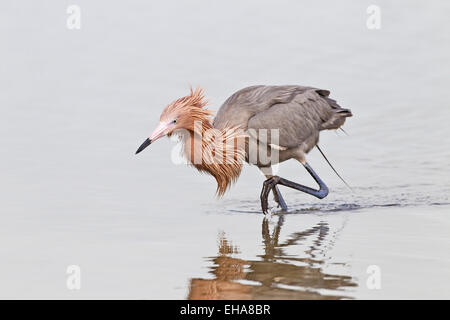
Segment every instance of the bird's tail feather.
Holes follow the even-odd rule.
[[[342,127],[338,128],[348,136],[348,134]]]
[[[319,151],[324,158],[328,164],[332,169],[335,173],[346,186],[352,191],[354,190],[347,184],[347,183],[340,175],[333,166],[325,155],[321,149],[318,144],[316,146]]]

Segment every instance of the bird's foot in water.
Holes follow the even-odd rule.
[[[280,177],[276,176],[272,176],[272,177],[264,181],[263,186],[260,197],[261,203],[261,207],[264,214],[268,214],[268,196],[271,190],[273,190],[279,182],[280,181]],[[279,197],[279,204],[283,209],[283,210],[287,210],[287,207],[284,201],[280,201],[283,197]],[[284,209],[283,207],[282,203],[284,204]]]
[[[274,186],[272,190],[275,202],[278,204],[278,208],[281,208],[282,211],[287,211],[288,209],[288,208],[282,196],[282,195],[277,186]]]

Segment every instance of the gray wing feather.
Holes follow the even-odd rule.
[[[351,116],[351,112],[340,107],[335,100],[328,98],[330,92],[326,90],[300,86],[255,86],[240,90],[227,99],[218,112],[213,124],[217,129],[228,125],[240,126],[244,129],[268,129],[267,138],[259,136],[259,142],[266,143],[271,140],[270,129],[279,129],[279,146],[289,148],[297,146],[311,138],[317,136],[320,130],[329,129],[338,129],[344,122],[346,117]]]

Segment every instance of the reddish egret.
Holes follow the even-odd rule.
[[[329,98],[330,91],[309,87],[291,85],[287,86],[260,86],[246,87],[235,93],[224,102],[213,121],[211,122],[212,112],[205,108],[206,104],[202,89],[191,90],[190,94],[171,103],[162,112],[159,125],[137,150],[136,155],[162,136],[178,134],[184,144],[183,152],[188,161],[196,168],[213,176],[217,182],[217,193],[220,197],[239,176],[244,161],[257,166],[266,176],[260,196],[262,211],[267,214],[268,206],[268,195],[272,190],[274,199],[283,210],[287,210],[286,204],[277,186],[281,185],[301,191],[321,199],[327,196],[329,189],[307,162],[305,156],[318,143],[320,131],[328,129],[338,129],[344,124],[346,117],[352,116],[351,110],[340,107],[335,100]],[[272,174],[271,166],[289,159],[294,159],[300,162],[318,184],[318,190],[288,180]],[[261,150],[266,152],[266,157],[260,155]],[[250,146],[257,146],[253,150]],[[210,131],[216,132],[210,135]],[[256,156],[252,156],[252,150]]]

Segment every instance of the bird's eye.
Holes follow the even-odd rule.
[[[176,122],[177,124],[177,119],[174,119],[172,122],[175,124]]]

